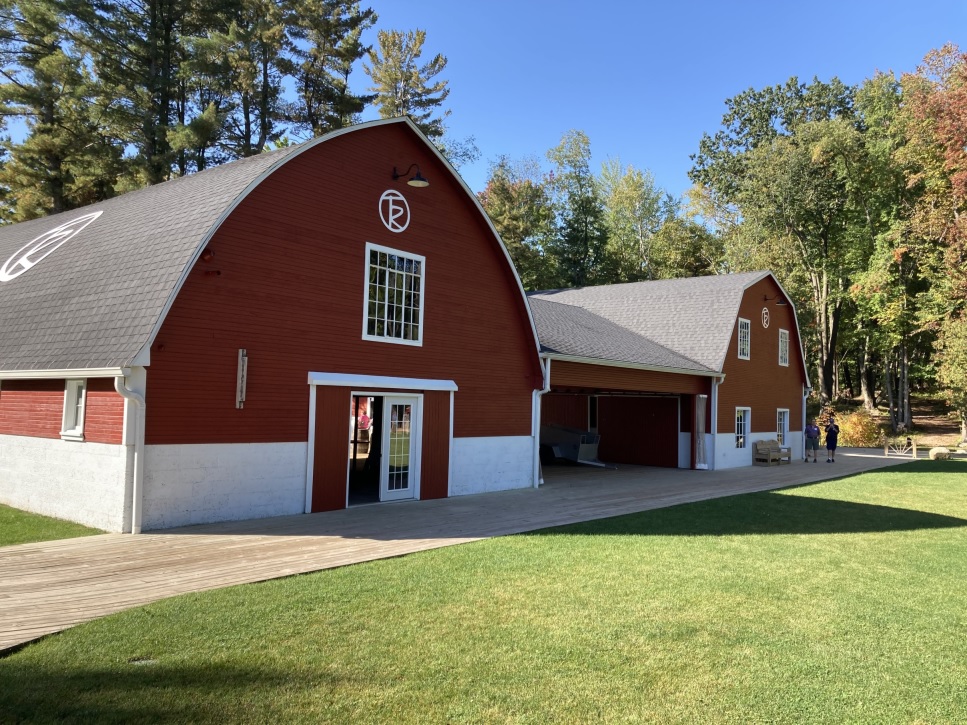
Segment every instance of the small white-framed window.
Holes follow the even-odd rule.
[[[784,366],[789,366],[789,331],[781,329],[779,331],[779,365]]]
[[[789,425],[789,409],[777,409],[777,424],[776,429],[777,439],[780,445],[785,445],[788,437]]]
[[[751,408],[740,408],[736,407],[735,438],[735,447],[738,449],[743,449],[748,447],[748,438],[750,430],[751,412]]]
[[[66,440],[83,440],[84,424],[84,414],[86,402],[86,380],[81,379],[66,380],[62,429],[60,433],[61,437]]]
[[[419,346],[422,342],[425,269],[425,260],[423,256],[403,252],[367,242],[365,250],[366,258],[365,302],[363,320],[363,339]]]
[[[750,360],[751,323],[748,319],[738,318],[738,359]]]

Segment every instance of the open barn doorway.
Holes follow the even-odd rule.
[[[417,492],[420,439],[419,399],[414,396],[368,396],[364,394],[353,394],[351,405],[350,450],[347,504],[353,505],[414,498]]]

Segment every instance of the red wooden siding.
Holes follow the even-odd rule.
[[[61,380],[41,380],[33,381],[7,380],[0,382],[0,434],[17,435],[45,438],[59,438],[63,420],[65,381]]]
[[[0,434],[47,438],[59,438],[63,422],[65,383],[64,379],[20,381],[12,380],[0,382]],[[124,400],[114,390],[113,379],[88,379],[84,416],[84,441],[118,445],[122,442]]]
[[[541,397],[541,424],[546,425],[555,425],[586,430],[588,426],[588,395],[576,395],[548,393]]]
[[[738,359],[737,321],[735,327],[724,367],[726,378],[719,388],[719,406],[718,431],[723,434],[735,429],[735,407],[748,407],[752,409],[751,433],[775,432],[776,428],[776,410],[785,407],[790,411],[790,429],[798,430],[801,425],[802,407],[802,388],[805,383],[801,359],[801,344],[798,338],[792,306],[777,306],[774,300],[765,301],[764,297],[775,297],[781,294],[779,287],[772,278],[767,278],[747,289],[738,316],[750,320],[750,360]],[[779,365],[779,328],[789,331],[789,366]],[[765,306],[769,310],[770,322],[768,329],[762,326],[762,310]]]
[[[345,508],[347,491],[350,435],[349,424],[351,405],[351,392],[349,388],[320,386],[317,389],[315,426],[315,438],[311,508],[313,512],[333,510]]]
[[[436,157],[403,126],[383,126],[340,136],[306,151],[261,183],[226,220],[209,245],[216,255],[210,262],[199,261],[176,299],[152,349],[147,381],[147,443],[265,442],[307,440],[307,371],[456,380],[454,432],[457,437],[530,434],[532,389],[541,386],[541,372],[526,307],[506,258],[472,201]],[[362,340],[367,241],[426,257],[423,342],[420,347]],[[411,223],[403,233],[391,233],[379,219],[379,198],[388,188],[401,192],[409,202]],[[418,190],[391,179],[392,167],[417,163],[432,185]],[[248,350],[249,374],[245,408],[235,409],[237,349]]]
[[[602,396],[598,400],[599,432],[600,436],[599,459],[606,462],[667,467],[678,467],[678,398]]]
[[[605,366],[554,360],[551,364],[551,385],[556,388],[579,388],[618,391],[653,392],[658,393],[707,393],[710,385],[708,377]]]
[[[446,392],[429,392],[424,395],[423,404],[422,454],[420,493],[420,499],[444,498],[448,495],[449,473],[449,436],[450,414],[450,394]]]
[[[86,441],[113,444],[120,444],[122,440],[124,412],[124,399],[115,391],[113,379],[107,378],[88,379],[87,384],[85,411],[84,437]]]

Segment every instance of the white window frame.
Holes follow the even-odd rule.
[[[86,411],[86,379],[68,379],[65,383],[65,390],[62,426],[60,437],[65,440],[84,441],[84,423]]]
[[[738,318],[737,337],[737,350],[739,359],[750,360],[751,344],[751,324],[750,320],[742,318]],[[743,348],[743,338],[745,343]]]
[[[789,366],[789,332],[783,329],[779,329],[779,365],[787,367]]]
[[[749,447],[749,438],[751,431],[751,408],[747,407],[736,407],[735,420],[735,449],[745,449]],[[744,415],[740,421],[740,413],[744,413]],[[740,423],[745,424],[740,426]]]
[[[362,327],[362,338],[365,340],[415,346],[422,346],[425,300],[426,261],[424,256],[415,254],[373,243],[367,242],[365,246],[364,271],[364,285]],[[420,263],[419,289],[418,328],[418,338],[412,340],[394,336],[370,334],[368,330],[370,299],[370,257],[372,252],[382,253],[399,256]]]
[[[777,409],[776,420],[776,427],[777,439],[780,445],[784,446],[788,445],[787,440],[789,428],[789,409],[783,409]]]

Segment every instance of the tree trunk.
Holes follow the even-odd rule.
[[[893,383],[891,376],[889,364],[884,364],[884,384],[883,388],[887,397],[888,405],[888,411],[891,428],[891,432],[895,435],[897,432],[897,420],[894,406]]]
[[[902,422],[908,432],[912,427],[912,413],[910,403],[909,362],[909,349],[905,340],[902,346],[902,357],[901,362],[902,366],[901,385],[900,393],[901,399]]]
[[[859,378],[860,392],[864,408],[871,411],[875,408],[876,402],[871,390],[872,386],[870,377],[871,369],[868,363],[867,349],[869,342],[869,337],[863,337],[857,356],[857,377]]]

